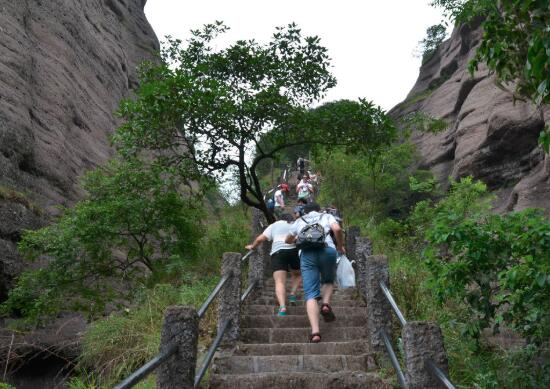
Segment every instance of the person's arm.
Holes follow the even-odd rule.
[[[330,227],[333,232],[336,239],[336,243],[335,241],[336,247],[338,252],[345,254],[346,252],[344,245],[344,238],[343,231],[339,224],[336,222],[332,222],[334,223],[331,223]]]
[[[261,234],[257,236],[253,243],[245,246],[246,249],[249,250],[253,250],[257,247],[264,242],[268,240],[268,239],[265,235]]]
[[[286,245],[287,244],[291,244],[295,243],[298,229],[296,228],[298,227],[297,222],[295,222],[291,225],[289,233],[286,237],[285,240]]]

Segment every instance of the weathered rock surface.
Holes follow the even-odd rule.
[[[15,190],[22,193],[44,211],[44,217],[25,209],[24,203],[11,201],[0,196],[0,265],[1,299],[21,269],[21,262],[14,248],[22,230],[41,226],[49,216],[55,213],[57,205],[70,205],[81,196],[78,179],[84,172],[106,160],[112,154],[108,136],[118,125],[114,113],[121,98],[128,96],[137,83],[136,66],[145,59],[152,58],[152,54],[158,47],[158,41],[143,12],[146,0],[0,0],[0,189]]]
[[[414,133],[412,140],[417,146],[422,157],[421,166],[432,170],[441,183],[447,185],[449,177],[456,178],[470,175],[483,181],[499,194],[498,209],[502,211],[519,210],[528,207],[544,207],[550,215],[550,161],[537,145],[539,133],[544,126],[545,119],[531,104],[519,101],[514,102],[511,93],[496,86],[494,77],[482,66],[472,77],[467,70],[468,62],[473,56],[482,36],[482,30],[477,26],[465,26],[455,28],[450,39],[443,43],[432,58],[421,67],[417,82],[405,100],[389,112],[394,117],[401,117],[416,111],[421,111],[433,117],[444,119],[448,124],[447,130],[438,134],[428,134]],[[550,107],[543,107],[546,122],[550,121]]]

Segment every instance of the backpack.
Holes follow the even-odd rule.
[[[271,198],[270,197],[267,201],[266,205],[269,210],[272,211],[273,211],[275,207],[275,203],[273,199]]]
[[[299,232],[297,236],[296,243],[296,247],[299,249],[306,249],[323,248],[327,246],[325,242],[326,236],[324,228],[319,222],[322,218],[323,214],[318,220],[312,223],[308,223],[303,217],[301,219],[307,224]]]

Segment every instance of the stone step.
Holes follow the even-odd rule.
[[[336,297],[331,300],[331,306],[341,306],[356,307],[365,306],[365,303],[363,301],[341,297]],[[249,301],[248,304],[257,305],[277,305],[278,303],[274,296],[259,296]],[[304,305],[305,301],[299,298],[296,303],[298,305]]]
[[[265,356],[233,356],[222,358],[217,358],[215,363],[212,367],[213,374],[244,374],[277,372],[283,373],[292,372],[310,372],[327,373],[343,371],[365,371],[372,370],[376,368],[373,356],[368,354],[360,355],[287,355]]]
[[[242,311],[243,315],[265,315],[276,314],[278,311],[278,307],[273,304],[268,305],[262,304],[259,305],[252,304],[248,305],[244,305]],[[364,307],[333,306],[332,309],[336,316],[351,315],[357,314],[358,315],[366,315],[366,308]],[[299,306],[287,306],[287,315],[291,316],[294,315],[306,315],[306,310],[304,305]]]
[[[241,338],[244,343],[301,343],[308,342],[311,333],[310,328],[243,328],[241,331]],[[356,340],[362,340],[367,338],[367,332],[365,327],[337,327],[331,325],[323,328],[321,332],[322,337],[322,341],[331,342],[338,342]]]
[[[262,389],[343,389],[364,389],[368,388],[387,389],[393,388],[391,381],[384,380],[375,373],[367,372],[356,372],[344,371],[324,374],[322,373],[298,372],[281,374],[275,373],[265,373],[238,375],[228,374],[210,374],[210,388],[215,389],[215,388]]]
[[[333,294],[333,296],[349,296],[354,297],[358,295],[358,293],[356,290],[346,289],[342,290],[335,290]],[[264,288],[262,291],[262,296],[269,295],[275,295],[275,289],[273,288]],[[303,296],[303,291],[300,287],[297,292],[297,296]],[[291,294],[290,293],[290,288],[286,288],[287,295]]]
[[[306,328],[310,326],[307,315],[291,315],[284,317],[279,317],[275,315],[245,315],[241,316],[241,327],[256,328]],[[366,324],[366,315],[344,315],[342,316],[337,316],[337,320],[331,323],[326,323],[326,326],[333,326],[337,327],[348,326],[361,326]],[[322,319],[320,323],[325,324]]]
[[[317,344],[307,343],[287,343],[265,344],[239,344],[235,347],[233,355],[322,355],[356,355],[369,353],[370,349],[367,341],[355,340],[346,342],[329,342],[323,341]]]

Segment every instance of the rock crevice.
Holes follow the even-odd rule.
[[[396,119],[417,111],[421,111],[433,117],[444,119],[449,125],[444,132],[437,134],[414,133],[412,139],[421,154],[421,166],[430,168],[443,186],[447,187],[449,178],[455,179],[470,175],[485,182],[491,189],[497,192],[499,199],[496,204],[498,210],[520,210],[527,207],[545,208],[550,217],[550,182],[548,170],[543,167],[550,164],[538,146],[538,137],[550,115],[550,107],[546,106],[541,110],[526,102],[515,101],[511,93],[497,86],[495,77],[482,64],[473,76],[468,72],[468,63],[473,57],[482,35],[479,23],[456,27],[449,40],[443,42],[431,59],[421,67],[418,79],[405,101],[393,108],[389,114]]]

